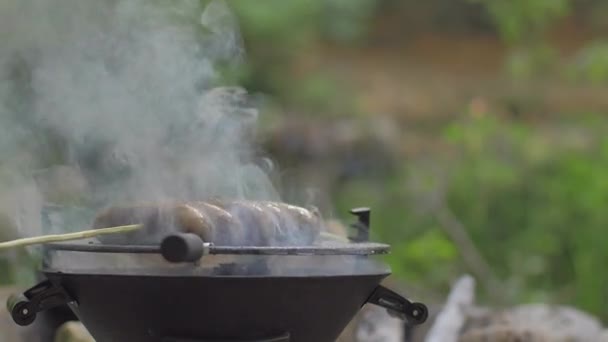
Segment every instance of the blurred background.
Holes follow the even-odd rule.
[[[354,205],[372,207],[372,237],[392,245],[392,254],[387,258],[396,278],[430,301],[444,297],[455,277],[467,271],[477,278],[481,302],[494,304],[536,302],[570,304],[608,320],[608,276],[601,271],[608,262],[608,171],[608,21],[608,5],[605,1],[539,0],[393,0],[264,1],[265,7],[254,1],[231,1],[239,17],[248,53],[246,69],[230,76],[235,82],[269,97],[265,113],[269,122],[262,125],[264,146],[290,176],[298,177],[299,183],[330,190],[327,201],[337,217],[350,221],[347,210]]]
[[[287,201],[303,194],[289,187],[306,187],[327,216],[350,222],[349,208],[366,205],[372,208],[372,239],[392,244],[392,253],[385,259],[393,269],[394,278],[425,300],[442,301],[455,278],[466,272],[478,280],[480,301],[489,305],[534,302],[559,303],[575,306],[608,320],[608,275],[603,272],[608,259],[608,148],[608,3],[600,0],[318,0],[233,0],[229,2],[238,17],[247,53],[244,65],[226,69],[220,85],[242,85],[257,99],[262,115],[258,135],[263,150],[268,153],[280,171],[279,183]],[[31,260],[18,254],[0,257],[0,285],[32,283]]]

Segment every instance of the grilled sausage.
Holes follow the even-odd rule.
[[[274,202],[261,202],[261,204],[267,208],[267,211],[275,214],[279,221],[279,227],[288,228],[281,231],[274,237],[280,239],[275,243],[286,243],[291,242],[304,245],[312,243],[320,233],[322,227],[322,223],[320,215],[316,208],[310,210],[284,203]]]
[[[245,233],[243,237],[245,241],[235,242],[235,244],[240,245],[267,246],[272,244],[271,234],[278,230],[275,220],[266,212],[256,202],[252,201],[237,200],[229,201],[211,200],[213,204],[225,210],[235,217],[241,224],[244,229]]]
[[[240,221],[236,219],[232,214],[212,204],[204,202],[189,202],[177,206],[174,211],[176,219],[176,224],[179,230],[199,235],[205,241],[212,242],[219,245],[228,245],[242,243],[246,240],[246,232],[244,227]]]
[[[321,221],[317,211],[311,211],[304,208],[283,203],[266,201],[219,201],[217,200],[213,202],[228,211],[238,218],[249,231],[248,238],[251,243],[266,245],[309,244],[313,242],[321,231]]]
[[[130,224],[142,223],[145,227],[141,230],[121,235],[111,235],[100,237],[104,243],[157,244],[167,234],[177,231],[195,233],[205,241],[221,245],[245,245],[262,246],[296,244],[311,244],[321,231],[321,219],[316,211],[282,203],[265,201],[215,200],[192,202],[178,202],[155,204],[143,204],[124,206],[115,206],[102,211],[96,218],[93,224],[94,228],[100,228]]]
[[[143,229],[123,234],[118,234],[106,235],[98,237],[101,242],[111,244],[154,244],[158,243],[160,237],[168,234],[173,226],[173,217],[170,213],[173,207],[169,204],[144,203],[124,206],[112,206],[100,212],[96,217],[93,223],[94,229],[133,224],[143,224]]]

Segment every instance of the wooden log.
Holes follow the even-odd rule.
[[[58,328],[55,337],[54,342],[95,342],[94,338],[90,334],[87,330],[82,323],[75,321],[71,321],[65,323]]]
[[[428,333],[425,342],[457,342],[459,338],[460,332],[466,321],[467,311],[472,308],[474,302],[475,292],[475,281],[470,275],[464,275],[455,282],[445,304],[444,308],[439,314],[433,326]]]

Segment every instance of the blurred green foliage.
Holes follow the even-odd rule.
[[[568,14],[571,7],[570,0],[468,0],[482,4],[488,12],[502,37],[509,43],[519,43],[533,39],[538,39],[540,34],[557,19],[561,18]]]
[[[514,48],[507,57],[505,68],[509,76],[518,80],[528,80],[537,77],[545,77],[552,74],[556,76],[560,75],[558,68],[556,65],[558,58],[558,54],[554,48],[546,44],[540,44],[535,46]]]
[[[568,73],[573,79],[578,80],[587,81],[596,84],[604,84],[608,83],[608,41],[596,41],[582,48],[569,68]]]
[[[292,49],[299,47],[302,44],[321,37],[326,40],[344,42],[351,42],[358,41],[367,30],[378,0],[331,0],[319,2],[312,2],[304,0],[283,1],[277,0],[269,0],[262,4],[244,0],[230,1],[230,6],[237,14],[243,33],[255,41],[248,40],[254,49],[257,41],[265,41],[276,44],[273,50],[284,50],[289,53],[298,53]]]
[[[450,127],[452,141],[460,150],[462,161],[453,165],[449,194],[449,204],[464,223],[486,257],[505,279],[521,286],[520,299],[535,299],[535,290],[559,294],[558,299],[574,303],[603,317],[608,317],[606,306],[608,278],[599,271],[608,258],[608,252],[605,247],[608,237],[604,228],[608,223],[608,213],[602,208],[608,197],[608,175],[605,171],[608,164],[608,141],[604,134],[608,122],[599,118],[593,124],[570,122],[560,127],[542,128],[489,118],[455,126]]]
[[[444,134],[452,152],[434,156],[434,169],[412,163],[403,166],[402,175],[387,184],[364,182],[354,184],[343,190],[337,202],[341,212],[354,203],[370,203],[374,209],[372,219],[375,238],[393,244],[393,252],[387,259],[396,275],[407,281],[445,290],[454,275],[466,269],[459,257],[459,249],[444,234],[445,229],[432,217],[433,207],[424,212],[415,209],[435,191],[444,191],[447,206],[454,212],[503,283],[512,301],[546,301],[572,304],[608,319],[608,276],[601,271],[608,260],[608,212],[603,208],[608,199],[608,139],[605,134],[608,120],[600,116],[590,119],[564,123],[555,127],[546,124],[540,127],[490,116],[456,122],[446,127]],[[410,193],[405,180],[413,171],[439,177],[435,184],[446,184],[444,188],[431,186],[429,191]],[[438,168],[446,171],[438,174],[433,171]]]
[[[483,6],[490,17],[502,39],[512,47],[506,62],[506,69],[509,75],[518,78],[528,78],[538,76],[553,76],[564,77],[580,81],[595,83],[606,83],[608,79],[608,55],[605,41],[594,42],[584,46],[578,54],[571,59],[561,60],[556,48],[548,40],[546,34],[549,29],[561,19],[574,14],[575,8],[586,15],[583,20],[588,21],[590,26],[594,26],[595,17],[601,13],[605,13],[605,4],[600,1],[585,1],[577,2],[570,0],[467,0],[473,3],[477,3]]]
[[[236,0],[229,3],[237,16],[247,51],[247,62],[236,70],[228,70],[225,82],[243,85],[249,89],[278,97],[284,104],[298,106],[310,105],[313,110],[323,109],[330,112],[336,109],[330,99],[336,99],[345,85],[336,83],[331,74],[308,73],[302,78],[294,79],[293,61],[305,59],[304,54],[314,50],[314,45],[321,43],[356,44],[364,41],[373,19],[378,0],[342,0],[316,1],[296,0],[290,1],[272,0],[266,1],[262,4],[245,0]],[[353,107],[348,107],[337,110],[347,110]]]

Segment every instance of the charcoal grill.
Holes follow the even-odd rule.
[[[46,279],[10,301],[8,307],[16,324],[24,326],[34,322],[38,313],[66,304],[98,342],[333,342],[365,303],[382,306],[392,314],[416,325],[426,321],[428,314],[425,304],[412,302],[380,284],[390,274],[390,270],[372,256],[389,253],[390,246],[366,241],[369,234],[369,210],[352,210],[359,218],[355,226],[359,233],[348,243],[328,243],[311,246],[268,247],[250,246],[217,246],[204,242],[194,234],[175,234],[167,236],[160,245],[112,245],[91,241],[49,244],[44,246],[44,259],[41,270]]]

